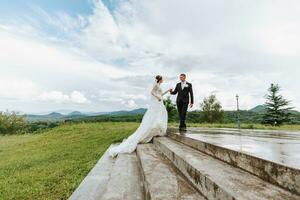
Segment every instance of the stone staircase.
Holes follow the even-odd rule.
[[[168,133],[168,137],[157,137],[153,139],[153,143],[139,145],[135,153],[131,154],[121,154],[115,159],[110,158],[106,152],[72,195],[69,199],[72,200],[140,200],[202,200],[206,199],[213,200],[300,200],[300,170],[287,167],[245,154],[189,138],[179,133],[175,130],[170,129]]]

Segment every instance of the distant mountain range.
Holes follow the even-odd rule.
[[[66,120],[79,119],[87,117],[97,116],[104,115],[109,115],[118,116],[143,114],[145,113],[147,109],[143,108],[138,108],[140,109],[136,109],[128,111],[124,110],[109,112],[83,112],[68,110],[60,110],[45,114],[27,114],[26,117],[27,120],[32,122],[35,121],[61,121]],[[266,109],[263,105],[259,105],[255,107],[247,111],[249,111],[257,113],[264,113]],[[296,114],[300,114],[300,112],[294,110],[290,113]]]
[[[258,113],[263,113],[267,110],[266,109],[264,105],[259,105],[249,110],[250,111]],[[291,110],[290,112],[293,114],[300,114],[300,112],[296,110]]]
[[[90,116],[109,115],[130,115],[143,114],[147,111],[146,110],[145,108],[138,108],[140,109],[135,109],[130,111],[120,110],[122,111],[104,112],[94,112],[96,113],[91,112],[87,112],[71,111],[68,112],[64,111],[61,113],[57,111],[49,113],[50,114],[27,114],[26,117],[27,120],[32,122],[35,121],[60,121],[73,119],[77,119],[86,117]]]

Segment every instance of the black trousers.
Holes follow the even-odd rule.
[[[190,103],[186,102],[179,102],[181,101],[177,102],[177,107],[179,115],[180,121],[179,129],[180,128],[186,128],[186,122],[185,124],[187,110],[188,108],[188,104]]]

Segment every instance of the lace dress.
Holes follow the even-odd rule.
[[[164,136],[166,133],[168,118],[167,111],[163,103],[163,95],[169,91],[163,93],[161,88],[159,84],[155,84],[151,92],[151,100],[150,105],[144,116],[140,125],[136,131],[119,145],[114,147],[110,148],[109,152],[110,156],[114,157],[115,156],[120,153],[130,153],[134,152],[136,148],[139,143],[147,143],[151,141],[154,136]]]

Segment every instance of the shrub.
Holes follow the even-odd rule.
[[[27,124],[25,118],[25,116],[20,116],[18,115],[14,112],[0,112],[0,134],[20,134],[25,132],[26,130]]]

